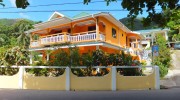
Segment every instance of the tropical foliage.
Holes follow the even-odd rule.
[[[70,48],[69,51],[64,51],[63,49],[57,50],[59,51],[53,54],[52,52],[50,62],[49,64],[55,66],[69,66],[73,68],[72,71],[75,74],[79,76],[83,76],[90,75],[88,76],[99,75],[104,75],[108,73],[109,71],[109,69],[108,68],[104,68],[96,69],[98,68],[93,68],[93,66],[137,66],[141,64],[137,61],[132,59],[132,58],[133,57],[128,54],[123,53],[125,52],[113,54],[109,54],[99,49],[92,52],[90,52],[83,54],[79,54],[78,48]],[[137,69],[133,69],[134,68],[130,69],[118,69],[118,71],[121,71],[121,74],[126,75],[141,75],[139,70]],[[79,69],[75,68],[77,66],[84,66],[88,67],[86,68]],[[95,71],[94,72],[98,70],[100,70],[99,73],[94,74],[91,72]]]
[[[170,66],[171,56],[170,58],[171,53],[169,48],[167,48],[166,43],[166,41],[164,37],[160,35],[157,35],[156,41],[156,45],[160,46],[159,47],[159,55],[156,57],[155,57],[153,61],[154,65],[155,65],[159,66],[160,70],[160,76],[163,77],[168,73],[168,69]]]
[[[19,66],[20,65],[28,65],[29,64],[28,55],[29,55],[28,51],[19,47],[14,47],[8,50],[5,51],[7,52],[5,52],[0,60],[0,65],[3,65],[9,67],[15,65]]]

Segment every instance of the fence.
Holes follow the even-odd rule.
[[[123,90],[142,89],[158,89],[160,88],[159,79],[159,67],[157,66],[153,66],[153,71],[150,75],[144,76],[124,76],[120,75],[117,71],[117,68],[140,68],[140,66],[126,67],[128,66],[118,66],[108,67],[112,69],[110,71],[107,75],[103,76],[99,76],[83,77],[79,77],[75,75],[71,72],[71,68],[67,67],[61,67],[49,66],[51,67],[43,66],[19,66],[19,71],[16,75],[10,76],[0,76],[0,80],[1,80],[0,84],[0,88],[4,88],[23,89],[30,89],[49,90],[98,90]],[[25,72],[25,68],[65,68],[65,72],[61,76],[57,77],[34,76],[32,76]],[[75,67],[78,68],[85,68],[83,67]],[[99,67],[102,68],[108,68],[106,67]],[[12,66],[16,68],[18,67],[16,66]]]

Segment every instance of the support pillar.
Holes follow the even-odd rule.
[[[158,66],[154,66],[155,74],[155,89],[160,89],[160,78],[159,67]]]
[[[67,66],[65,72],[66,70],[66,91],[70,91],[70,68],[68,67]]]
[[[19,84],[18,82],[19,89],[23,89],[23,85],[24,73],[24,66],[20,66],[19,69]]]
[[[99,28],[98,22],[98,18],[96,18],[96,40],[99,40],[100,39]]]
[[[47,53],[47,59],[45,60],[49,61],[49,55],[51,54]]]
[[[30,55],[30,64],[33,64],[33,59],[32,61],[33,56],[31,52]]]
[[[111,82],[112,80],[112,91],[116,91],[116,67],[113,66],[112,69],[112,75],[111,80],[112,78]]]

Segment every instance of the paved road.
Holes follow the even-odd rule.
[[[171,88],[173,89],[159,90],[145,90],[121,91],[49,91],[31,90],[10,90],[0,89],[0,100],[180,100],[180,88]]]

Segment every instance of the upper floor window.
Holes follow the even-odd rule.
[[[95,31],[96,30],[96,26],[95,25],[93,26],[88,26],[88,31]]]
[[[122,36],[123,38],[123,34],[122,32]]]
[[[71,33],[71,29],[68,29],[67,32],[70,33]]]
[[[56,31],[54,32],[56,33],[62,33],[62,30],[58,30]]]
[[[116,30],[117,29],[112,28],[112,37],[115,38],[116,38],[117,35]]]

